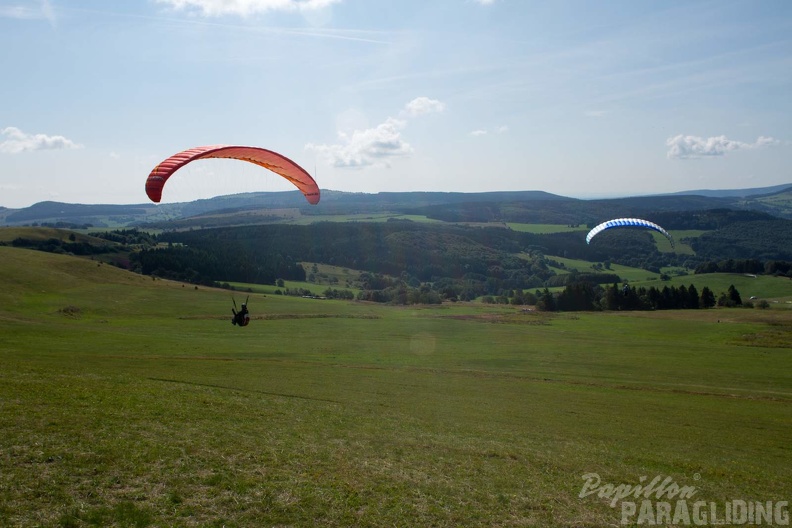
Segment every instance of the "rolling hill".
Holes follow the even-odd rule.
[[[48,201],[20,209],[0,208],[0,225],[28,225],[45,224],[66,227],[118,228],[146,225],[156,228],[168,228],[170,222],[179,220],[185,228],[206,223],[206,216],[224,215],[224,224],[251,224],[295,221],[301,217],[382,213],[423,215],[447,221],[543,223],[552,224],[586,224],[617,216],[644,216],[659,212],[690,211],[723,208],[758,211],[782,218],[792,218],[792,185],[758,189],[711,191],[701,194],[684,193],[672,195],[626,197],[609,199],[583,200],[565,197],[541,191],[487,192],[479,193],[431,192],[391,192],[371,194],[323,190],[320,205],[309,206],[298,191],[254,193],[223,196],[183,203],[119,205],[105,204],[72,204]]]
[[[792,183],[788,183],[779,185],[755,188],[729,189],[703,189],[683,191],[671,193],[661,194],[656,196],[673,196],[694,195],[718,198],[749,198],[766,195],[770,195],[786,191],[792,190]]]

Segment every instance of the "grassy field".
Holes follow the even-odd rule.
[[[571,227],[567,225],[555,224],[536,224],[514,223],[511,222],[506,224],[510,229],[521,232],[527,232],[537,234],[549,234],[553,233],[577,231],[588,232],[589,228],[583,224],[583,226]]]
[[[630,282],[637,281],[649,281],[659,279],[660,274],[646,270],[612,263],[609,269],[603,269],[598,271],[605,273],[615,273],[622,279]],[[585,260],[572,259],[554,256],[548,256],[549,259],[563,264],[564,268],[550,267],[559,274],[566,273],[572,270],[576,270],[580,272],[595,272],[596,270],[592,267],[593,263]]]
[[[684,286],[694,285],[699,292],[705,286],[709,287],[716,295],[726,291],[733,284],[741,295],[742,300],[746,301],[753,297],[760,299],[767,299],[784,303],[788,300],[792,300],[792,280],[788,278],[759,275],[714,273],[712,274],[694,274],[683,276],[673,277],[668,281],[640,281],[630,282],[634,286],[653,286],[661,288],[665,285]]]
[[[792,299],[792,280],[786,278],[760,275],[715,273],[711,274],[694,274],[674,276],[675,269],[670,268],[662,270],[670,275],[670,280],[661,282],[659,274],[638,268],[612,264],[609,269],[600,271],[616,273],[623,281],[627,281],[633,286],[655,287],[661,289],[665,286],[685,286],[694,285],[699,292],[705,286],[709,287],[716,295],[728,291],[729,286],[734,285],[745,301],[749,300],[753,296],[759,299],[768,299],[783,304]],[[567,273],[571,270],[576,270],[580,272],[593,272],[592,263],[587,261],[551,256],[550,259],[564,264],[564,268],[550,267],[560,274]],[[564,287],[550,288],[550,291],[560,291]]]
[[[0,227],[0,242],[10,242],[17,238],[22,238],[35,241],[46,241],[52,239],[58,240],[62,242],[81,242],[88,243],[95,246],[111,246],[115,244],[106,240],[69,230],[59,229],[48,227]],[[74,236],[73,241],[68,237]]]
[[[382,213],[366,213],[339,215],[304,215],[297,219],[290,221],[291,224],[306,225],[321,222],[386,222],[390,220],[408,220],[416,222],[422,222],[439,223],[442,221],[430,219],[422,215],[409,215],[387,212]]]
[[[654,232],[653,235],[658,246],[658,250],[662,252],[673,252],[677,254],[694,255],[695,252],[688,242],[689,240],[697,237],[707,232],[703,230],[672,230],[668,232],[674,237],[675,247],[671,247],[667,239],[659,233]]]
[[[785,310],[722,309],[690,312],[548,314],[466,304],[431,307],[397,307],[252,294],[253,322],[244,329],[230,325],[229,292],[152,279],[82,259],[0,246],[0,526],[618,526],[621,509],[595,494],[580,498],[585,473],[598,473],[604,483],[636,485],[641,477],[670,476],[678,485],[696,487],[696,500],[788,501],[792,495],[792,353],[792,313]]]
[[[283,286],[242,283],[232,282],[228,284],[243,292],[247,292],[267,294],[274,294],[283,293],[285,289],[294,290],[306,289],[314,295],[321,297],[328,288],[338,290],[348,290],[356,296],[360,291],[359,279],[361,272],[347,268],[317,263],[301,262],[309,277],[313,276],[311,281],[283,281]]]

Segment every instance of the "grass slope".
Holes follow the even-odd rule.
[[[598,270],[603,273],[616,273],[622,280],[633,281],[649,281],[659,279],[660,275],[656,273],[643,269],[615,264],[611,264],[609,268]],[[592,273],[597,271],[592,267],[594,263],[585,260],[573,259],[555,256],[548,256],[550,260],[563,264],[564,268],[550,267],[558,273],[567,273],[572,270],[576,270],[581,273],[585,272]]]
[[[757,197],[747,198],[739,204],[746,207],[752,207],[756,208],[757,203],[764,210],[776,216],[784,218],[792,218],[792,187],[784,191]]]
[[[539,224],[517,223],[510,222],[506,224],[510,229],[521,232],[527,232],[537,234],[545,234],[576,231],[588,232],[589,228],[585,226],[570,227],[569,225],[557,224]]]
[[[579,498],[585,473],[597,472],[605,483],[638,484],[640,476],[670,475],[679,485],[696,486],[696,500],[782,500],[792,495],[788,469],[792,460],[792,362],[789,312],[732,309],[690,312],[549,315],[470,305],[401,308],[252,294],[253,322],[243,330],[229,324],[229,293],[146,278],[85,260],[0,246],[0,518],[6,526],[92,526],[599,526],[619,524],[620,510],[595,495]]]
[[[672,277],[669,281],[640,281],[632,282],[632,286],[654,286],[661,289],[665,285],[683,286],[695,285],[699,293],[704,286],[709,287],[717,297],[721,292],[727,292],[730,286],[734,285],[740,294],[743,301],[747,301],[753,296],[762,299],[769,299],[784,303],[788,300],[792,300],[792,282],[789,278],[760,275],[756,276],[743,274],[718,273],[710,274],[696,274],[676,277]]]
[[[12,242],[14,239],[21,238],[34,241],[46,241],[51,239],[55,239],[64,242],[72,242],[69,237],[74,236],[73,242],[83,243],[88,243],[94,246],[113,246],[115,243],[99,238],[83,234],[76,231],[46,227],[0,227],[0,242]]]

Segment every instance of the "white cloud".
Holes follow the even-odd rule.
[[[0,18],[11,18],[21,20],[37,20],[46,19],[54,27],[56,23],[55,15],[49,0],[40,0],[35,2],[26,2],[15,5],[0,6]]]
[[[470,132],[469,135],[475,137],[483,136],[490,133],[487,129],[478,129]],[[509,130],[509,126],[503,125],[495,128],[494,133],[499,134],[506,134]]]
[[[477,3],[481,5],[490,5],[494,4],[495,0],[475,0],[476,2]]]
[[[274,11],[299,11],[304,12],[318,10],[340,2],[343,0],[154,0],[158,3],[167,5],[177,10],[196,12],[203,16],[210,17],[229,15],[247,16]]]
[[[56,25],[56,20],[55,13],[49,1],[50,0],[41,0],[41,10],[43,15],[49,22],[53,27]]]
[[[327,157],[335,167],[358,168],[370,166],[389,166],[388,159],[407,155],[413,150],[401,137],[401,131],[406,125],[405,121],[392,118],[388,118],[385,122],[373,128],[355,131],[351,134],[339,133],[340,144],[328,145],[319,145],[307,144],[306,148],[317,151]]]
[[[401,133],[407,125],[407,120],[389,117],[385,121],[375,127],[361,130],[356,130],[351,133],[338,132],[340,143],[329,145],[307,144],[304,148],[318,152],[328,159],[333,166],[341,168],[359,168],[372,166],[383,167],[389,167],[391,158],[404,157],[413,152],[412,148],[402,137]],[[418,97],[407,103],[400,113],[403,118],[414,117],[430,113],[442,112],[445,107],[444,103],[425,97]]]
[[[445,104],[438,100],[431,99],[425,96],[421,96],[414,99],[406,104],[402,112],[403,115],[412,117],[432,113],[438,113],[444,111],[445,107]]]
[[[666,144],[669,148],[666,155],[670,159],[689,159],[707,157],[723,156],[728,152],[732,151],[756,149],[781,144],[778,140],[771,137],[760,136],[754,143],[747,143],[728,139],[726,136],[719,136],[704,138],[693,136],[678,135],[667,139]]]
[[[773,138],[772,137],[760,136],[754,145],[754,148],[758,148],[763,147],[780,145],[780,141]]]
[[[0,6],[0,17],[17,19],[22,20],[34,20],[43,18],[43,14],[41,10],[27,5],[12,5],[8,6]]]
[[[0,131],[0,136],[5,137],[6,139],[0,140],[0,152],[9,153],[18,153],[26,151],[69,149],[82,148],[82,146],[62,136],[50,136],[43,134],[28,134],[15,127],[6,127]]]

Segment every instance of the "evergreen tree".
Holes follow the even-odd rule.
[[[545,288],[537,301],[537,309],[544,311],[556,311],[556,305],[554,297],[552,293],[546,288]]]
[[[716,302],[714,294],[709,288],[705,286],[701,291],[700,300],[700,307],[705,308],[711,308],[715,306]]]
[[[688,294],[687,299],[687,304],[684,308],[697,309],[700,307],[700,302],[699,295],[697,290],[692,283],[687,290]]]
[[[728,296],[730,301],[736,305],[742,305],[742,301],[739,293],[734,286],[735,285],[730,285],[728,292]]]

